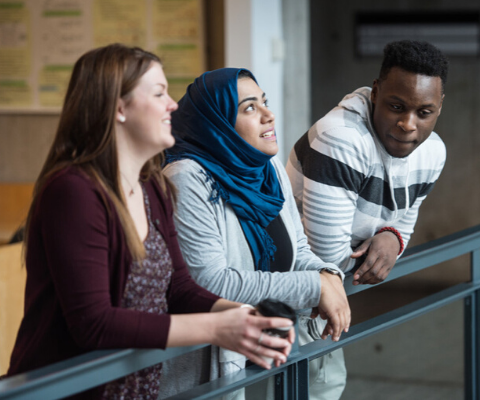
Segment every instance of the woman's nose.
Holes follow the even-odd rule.
[[[178,103],[169,96],[169,103],[167,107],[168,111],[172,112],[178,109]]]
[[[262,116],[265,121],[266,122],[270,122],[275,120],[275,116],[271,110],[268,107],[264,106],[263,116],[262,114]]]

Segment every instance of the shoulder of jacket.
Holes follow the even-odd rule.
[[[322,125],[315,124],[308,132],[309,138],[309,146],[314,150],[322,152],[327,148],[335,149],[340,147],[343,148],[355,149],[354,151],[364,155],[361,157],[367,157],[372,163],[379,156],[375,141],[373,137],[373,133],[366,129],[362,132],[358,129],[354,127],[340,126],[331,126],[323,130]]]
[[[48,178],[42,190],[45,194],[47,192],[53,195],[62,195],[75,194],[86,198],[95,192],[100,192],[101,190],[100,185],[92,180],[86,173],[78,168],[71,166],[58,171]]]
[[[372,133],[368,128],[366,122],[362,121],[357,124],[347,124],[343,118],[333,116],[328,114],[314,123],[308,132],[309,137],[315,136],[320,137],[323,135],[329,135],[334,137],[343,138],[360,142],[365,142],[374,144],[373,142]],[[341,111],[350,112],[347,110],[343,110]]]
[[[205,172],[205,170],[199,163],[194,160],[190,159],[180,159],[182,160],[175,161],[171,163],[166,165],[163,169],[163,173],[172,180],[173,176],[177,175],[184,176],[182,175],[200,174]]]

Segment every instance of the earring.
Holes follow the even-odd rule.
[[[124,115],[120,115],[118,118],[119,122],[124,123],[126,121],[126,117]]]

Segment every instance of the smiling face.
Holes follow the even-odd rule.
[[[149,158],[174,145],[175,141],[171,133],[171,113],[177,109],[178,105],[168,94],[168,84],[162,68],[160,64],[153,61],[151,66],[138,82],[138,84],[126,98],[120,100],[118,120],[125,118],[125,122],[121,124],[127,133],[128,146],[135,152],[145,154]]]
[[[278,147],[274,127],[274,114],[269,110],[265,94],[251,78],[243,77],[237,80],[238,102],[238,109],[235,127],[236,132],[249,144],[265,154],[273,156],[278,153]]]
[[[371,95],[371,99],[374,106],[373,117],[373,124],[379,138],[387,151],[391,156],[400,158],[408,156],[422,143],[427,139],[433,130],[441,111],[443,99],[441,78],[411,73],[394,66],[382,81],[375,80]]]

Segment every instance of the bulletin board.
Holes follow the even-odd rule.
[[[169,84],[169,92],[176,101],[182,97],[189,83],[205,70],[205,54],[202,0],[0,0],[0,113],[59,113],[75,61],[83,54],[93,48],[117,42],[132,46],[139,46],[161,57]]]

